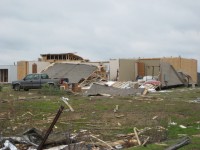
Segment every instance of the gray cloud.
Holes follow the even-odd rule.
[[[49,53],[78,52],[77,54],[91,60],[107,60],[111,58],[126,58],[149,57],[175,57],[180,56],[200,60],[200,0],[195,0],[191,1],[187,0],[103,0],[58,0],[29,1],[23,0],[1,0],[0,5],[0,51],[3,57],[0,61],[0,65],[13,64],[13,61],[24,60],[37,60],[40,54]]]

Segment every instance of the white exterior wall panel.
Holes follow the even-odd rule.
[[[46,62],[34,61],[29,61],[28,63],[29,67],[27,68],[29,68],[28,72],[29,74],[33,73],[32,70],[33,63],[34,64],[38,65],[37,66],[37,73],[39,73],[45,69],[50,65],[50,62]]]
[[[0,69],[8,69],[8,83],[10,83],[15,80],[17,80],[17,66],[15,65],[0,65]]]
[[[119,70],[119,59],[111,59],[110,62],[110,74],[109,72],[110,76],[110,80],[117,80],[117,73]]]

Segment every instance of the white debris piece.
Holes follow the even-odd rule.
[[[123,149],[123,146],[121,145],[116,145],[115,148],[118,149]]]
[[[4,147],[0,149],[1,150],[8,150],[6,149],[14,150],[18,150],[10,141],[6,140],[4,144]]]
[[[107,86],[111,86],[116,82],[114,81],[109,81],[105,83]]]
[[[177,125],[177,123],[175,122],[170,122],[169,125]]]
[[[180,125],[178,126],[184,129],[187,128],[187,127],[183,125]]]
[[[154,120],[158,118],[158,116],[154,116],[152,119]]]
[[[60,99],[68,101],[70,99],[66,97],[63,97]]]

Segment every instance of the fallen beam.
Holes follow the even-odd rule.
[[[185,137],[183,138],[177,143],[171,146],[164,150],[176,150],[184,146],[189,144],[191,141],[189,137]]]
[[[56,123],[64,108],[64,106],[60,106],[60,107],[54,119],[46,133],[42,141],[38,147],[37,150],[42,150],[43,149],[43,145],[44,145],[47,139],[53,128]]]
[[[140,140],[137,132],[137,128],[134,128],[134,132],[139,146],[140,144],[141,146],[141,141]]]

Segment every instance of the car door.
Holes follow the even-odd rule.
[[[40,74],[34,74],[33,76],[32,85],[33,89],[37,89],[41,87],[41,83]]]
[[[46,74],[41,74],[41,81],[40,81],[42,86],[42,84],[46,84],[48,82],[49,78],[50,77]]]
[[[23,80],[21,84],[24,89],[26,88],[27,89],[33,88],[32,87],[33,74],[30,74],[26,76]]]

